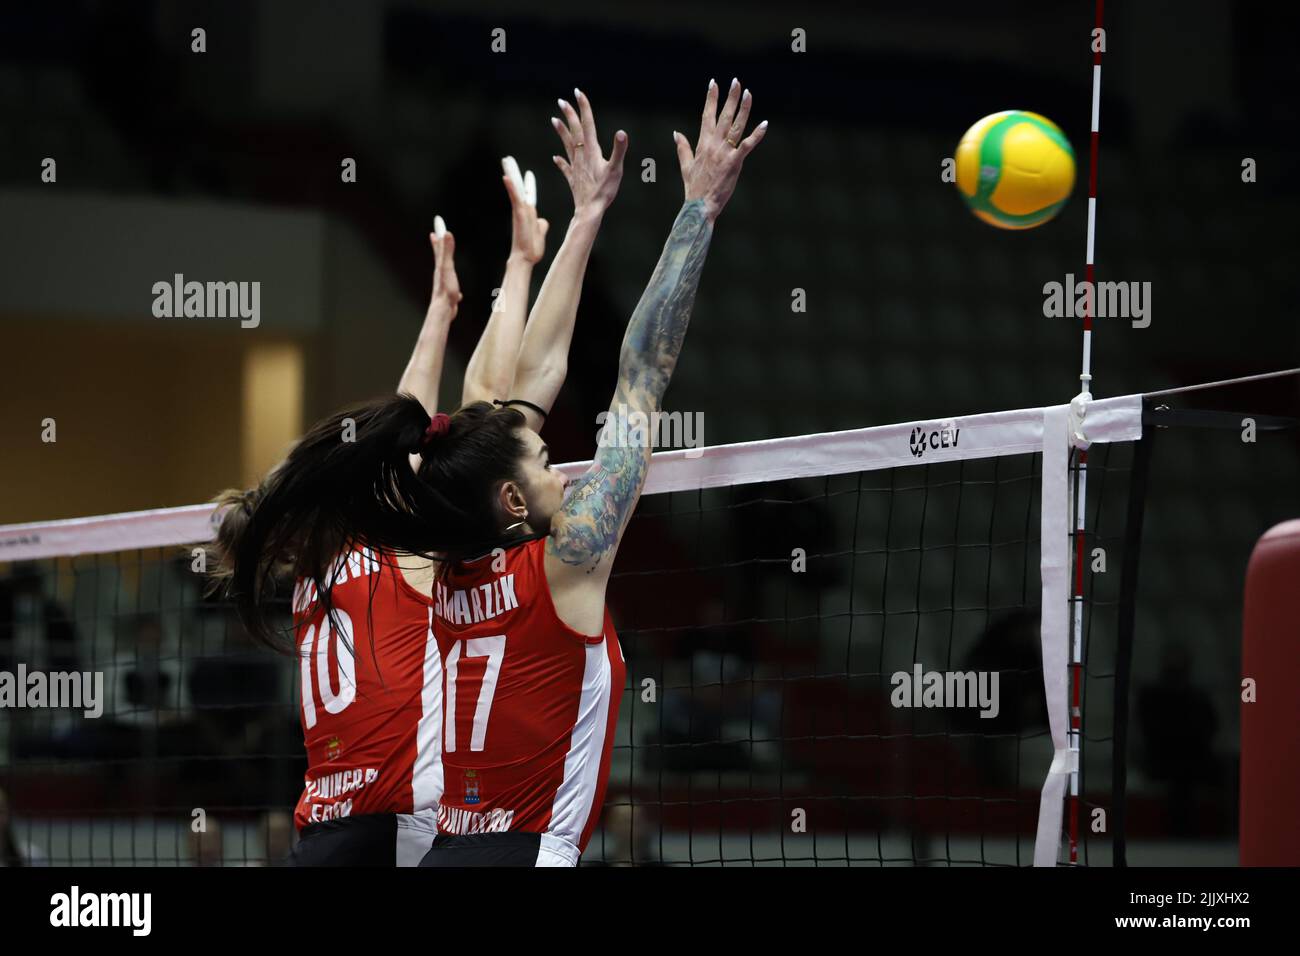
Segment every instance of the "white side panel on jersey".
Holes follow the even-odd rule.
[[[313,624],[305,632],[299,648],[300,666],[300,693],[304,726],[309,730],[313,728],[317,721],[312,680],[313,645],[315,638],[315,625]]]
[[[442,744],[446,752],[455,752],[457,746],[456,731],[457,690],[456,683],[458,664],[463,642],[455,641],[452,645],[445,662],[446,683],[443,734]]]
[[[433,607],[428,610],[429,617],[423,668],[423,687],[421,695],[421,712],[417,727],[416,756],[412,772],[413,808],[416,812],[436,808],[443,792],[444,780],[442,760],[442,663],[433,629]]]
[[[580,702],[560,784],[553,802],[551,820],[547,831],[577,846],[592,811],[597,790],[611,703],[611,672],[608,655],[607,638],[599,644],[587,645]]]

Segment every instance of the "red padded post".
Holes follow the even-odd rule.
[[[1240,862],[1243,866],[1300,866],[1300,622],[1300,519],[1273,527],[1258,540],[1248,564],[1243,605],[1243,677],[1255,680],[1257,701],[1241,703]]]

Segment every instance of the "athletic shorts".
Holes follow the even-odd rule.
[[[299,841],[285,862],[288,866],[342,866],[417,867],[432,845],[436,830],[436,814],[431,810],[415,814],[381,814],[363,815],[310,824],[301,830]]]
[[[524,832],[504,832],[461,835],[437,834],[420,867],[481,867],[504,866],[529,867],[575,867],[580,854],[578,848],[567,841],[553,835]]]

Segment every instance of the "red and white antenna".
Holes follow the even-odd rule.
[[[1069,789],[1069,861],[1072,866],[1078,864],[1080,773],[1082,726],[1083,645],[1085,534],[1087,457],[1086,446],[1076,450],[1075,484],[1073,500],[1074,520],[1074,584],[1070,665],[1070,704],[1068,742],[1071,758]],[[1090,292],[1085,296],[1080,398],[1084,408],[1091,394],[1091,345],[1095,276],[1095,239],[1101,76],[1101,63],[1104,46],[1103,18],[1104,0],[1096,0],[1093,48],[1091,117],[1089,154],[1085,276]]]

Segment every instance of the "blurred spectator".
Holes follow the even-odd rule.
[[[270,810],[263,813],[260,820],[260,831],[265,852],[265,865],[275,866],[283,864],[289,854],[295,841],[296,834],[291,813],[285,810]]]
[[[188,675],[188,686],[195,713],[183,753],[189,757],[183,772],[186,787],[193,791],[193,800],[243,805],[277,805],[302,786],[299,775],[287,791],[281,778],[289,774],[289,768],[280,768],[278,756],[291,752],[294,741],[287,736],[284,716],[286,695],[282,688],[286,663],[256,649],[233,613],[229,615],[220,654],[198,658]]]
[[[112,719],[122,724],[159,726],[173,723],[181,718],[188,709],[188,696],[183,682],[179,656],[164,653],[164,632],[161,619],[155,614],[142,614],[124,621],[125,634],[113,665],[115,684],[110,703]]]
[[[77,635],[70,616],[58,601],[45,597],[40,569],[33,563],[19,563],[12,567],[8,576],[0,580],[0,670],[12,671],[17,662],[22,661],[30,669],[53,671],[74,671],[79,669]]]
[[[607,802],[602,819],[603,842],[592,841],[591,850],[599,848],[602,852],[602,859],[592,861],[583,865],[596,866],[662,866],[655,846],[656,836],[648,821],[648,809],[625,802],[615,804]]]
[[[1224,768],[1211,746],[1219,726],[1213,702],[1207,693],[1191,683],[1191,656],[1184,645],[1171,642],[1163,646],[1160,678],[1156,681],[1140,686],[1137,693],[1137,709],[1141,745],[1136,764],[1151,780],[1163,785],[1165,792],[1165,816],[1169,835],[1181,837],[1198,831],[1196,815],[1198,800],[1206,790],[1217,792]]]
[[[105,704],[103,716],[93,720],[79,720],[76,726],[59,741],[59,754],[74,759],[122,759],[163,754],[183,745],[184,741],[174,741],[171,729],[179,726],[189,708],[188,696],[181,680],[181,663],[176,655],[164,653],[164,633],[161,619],[155,614],[147,613],[125,617],[117,628],[117,652],[105,672]]]
[[[205,819],[205,830],[201,831],[190,830],[190,853],[192,865],[202,867],[222,866],[224,861],[224,844],[222,827],[219,821],[210,815]]]
[[[990,718],[981,717],[978,708],[953,711],[953,727],[967,733],[966,744],[983,786],[994,792],[1015,791],[1026,785],[1041,786],[1041,776],[1025,748],[1026,744],[1040,751],[1044,759],[1050,759],[1050,738],[1045,736],[1049,726],[1042,672],[1042,658],[1038,613],[1027,610],[1018,610],[992,621],[963,661],[963,670],[998,673],[998,715]]]
[[[688,687],[666,679],[659,691],[663,715],[656,735],[642,753],[645,769],[682,772],[705,770],[765,771],[779,762],[780,751],[767,743],[780,737],[781,691],[752,680],[752,663],[742,655],[701,649],[691,654]]]
[[[8,795],[4,790],[0,788],[0,867],[46,866],[46,858],[43,852],[32,844],[20,840],[14,832],[10,813]]]
[[[265,810],[258,816],[255,828],[243,828],[242,851],[234,851],[237,855],[235,859],[225,861],[223,865],[237,867],[260,867],[284,865],[296,838],[292,815],[287,810]]]

